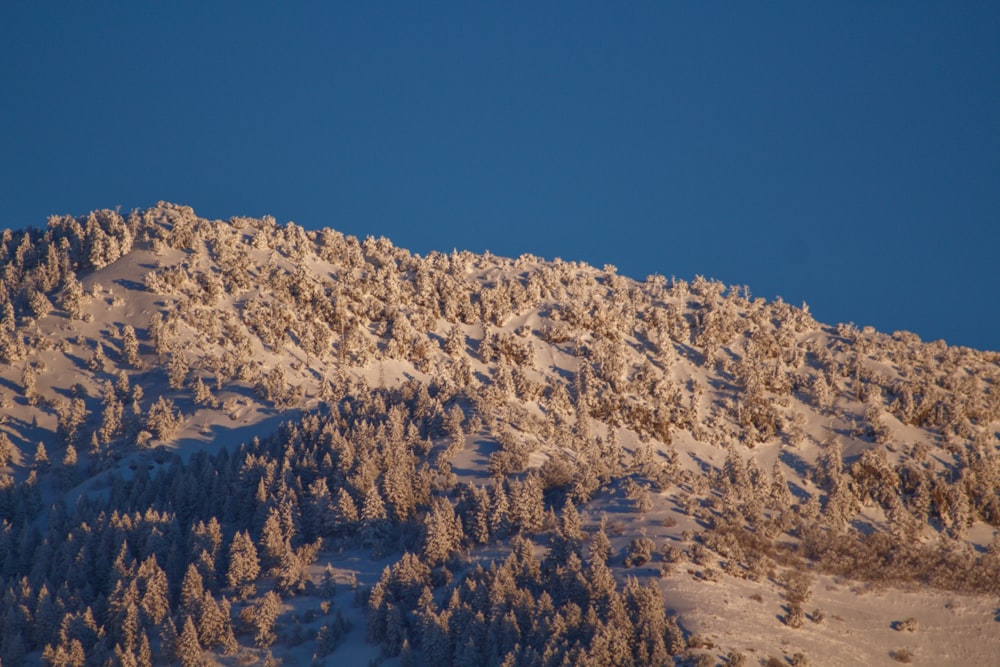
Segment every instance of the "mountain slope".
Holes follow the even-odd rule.
[[[125,218],[110,210],[50,220],[46,229],[3,233],[0,341],[0,425],[2,586],[0,660],[59,663],[82,652],[89,661],[264,661],[266,647],[293,663],[360,650],[418,664],[600,664],[768,658],[819,664],[871,664],[929,658],[956,664],[988,660],[1000,562],[997,433],[1000,422],[1000,354],[919,342],[915,335],[820,325],[803,308],[748,297],[749,290],[704,280],[631,279],[578,263],[460,253],[415,256],[387,242],[244,218],[208,222],[188,208],[163,203]],[[331,596],[334,582],[352,581],[358,606]],[[252,543],[260,571],[243,570],[242,539]],[[141,601],[167,582],[156,609]],[[891,626],[920,613],[915,632]]]

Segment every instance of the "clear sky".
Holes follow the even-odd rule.
[[[150,206],[160,199],[186,204],[208,218],[267,214],[311,228],[330,226],[350,234],[384,236],[416,252],[462,248],[615,264],[624,275],[706,276],[749,287],[756,296],[808,303],[817,320],[913,331],[925,339],[1000,350],[1000,4],[993,2],[667,2],[645,3],[533,2],[37,2],[3,0],[0,11],[0,226],[42,226],[50,213],[83,214],[94,208]]]

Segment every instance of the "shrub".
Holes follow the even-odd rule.
[[[891,657],[898,662],[907,664],[912,662],[913,657],[913,653],[909,649],[903,648],[904,649],[899,649],[890,653]]]

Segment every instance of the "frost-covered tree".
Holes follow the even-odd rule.
[[[30,364],[26,364],[22,372],[21,378],[22,390],[23,394],[29,405],[34,405],[38,402],[37,385],[37,374],[34,367]]]
[[[51,302],[42,291],[36,289],[31,291],[28,300],[29,309],[36,318],[43,318],[51,312],[53,306]]]
[[[85,294],[82,285],[73,272],[66,274],[65,285],[59,296],[59,304],[66,312],[69,318],[74,320],[81,319],[85,302]]]
[[[210,407],[218,407],[218,402],[213,395],[211,390],[202,380],[200,376],[197,376],[192,383],[192,390],[195,403],[201,406]]]
[[[290,536],[286,535],[278,508],[273,507],[269,510],[258,541],[260,561],[260,565],[265,572],[275,573],[291,548],[290,543]]]
[[[205,591],[203,577],[194,563],[190,563],[187,567],[181,584],[180,593],[180,611],[194,619],[199,618],[201,611],[201,606]]]
[[[235,534],[232,540],[229,553],[229,565],[226,576],[226,582],[228,586],[236,591],[239,599],[247,599],[255,594],[255,582],[260,572],[260,567],[256,548],[246,531],[240,531]]]
[[[281,600],[277,593],[269,591],[254,606],[244,608],[245,620],[253,627],[255,645],[259,647],[268,647],[276,640],[275,623],[281,611]]]
[[[196,626],[191,616],[186,616],[183,623],[181,632],[174,648],[174,655],[178,663],[183,667],[200,667],[205,664],[202,648],[199,641]]]
[[[132,368],[141,368],[141,360],[139,352],[139,342],[134,327],[130,324],[123,324],[121,333],[122,356],[128,366]]]
[[[160,440],[168,440],[173,436],[180,424],[180,418],[175,409],[174,402],[170,399],[161,396],[150,406],[146,421],[146,429]]]
[[[425,536],[422,554],[424,560],[430,564],[435,565],[442,563],[461,545],[464,535],[461,522],[455,514],[453,506],[447,499],[436,498],[431,509],[424,522]]]
[[[46,470],[51,464],[46,448],[43,441],[38,441],[33,458],[33,465],[36,470]]]
[[[365,497],[360,517],[362,543],[377,553],[382,551],[385,541],[388,536],[390,527],[384,501],[377,487],[372,485]]]
[[[178,390],[183,388],[186,384],[190,366],[188,362],[186,353],[181,350],[175,350],[170,354],[167,366],[167,370],[169,385],[172,389]]]
[[[6,432],[0,431],[0,467],[7,466],[11,461],[15,452],[14,446]]]

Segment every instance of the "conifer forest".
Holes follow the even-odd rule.
[[[147,210],[52,217],[42,227],[0,232],[0,666],[325,665],[475,666],[996,664],[1000,653],[1000,353],[922,342],[915,334],[818,323],[806,307],[752,297],[749,287],[652,275],[640,280],[578,262],[462,252],[418,256],[380,237],[364,239],[262,219],[205,220],[186,207],[162,202]]]

